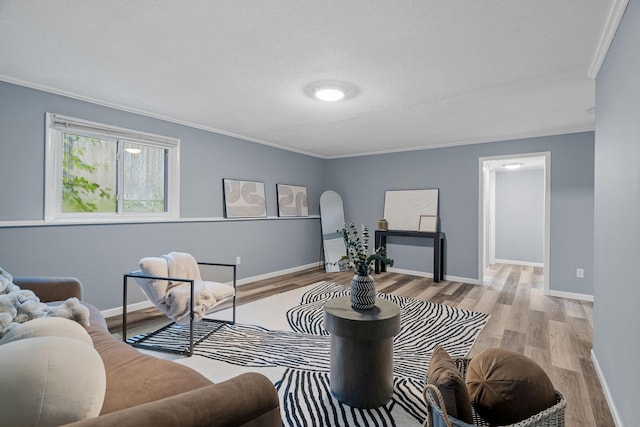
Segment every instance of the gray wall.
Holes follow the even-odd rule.
[[[515,171],[496,172],[495,181],[495,255],[497,259],[533,263],[544,263],[544,170],[517,170]]]
[[[416,151],[330,160],[327,171],[327,186],[343,196],[346,219],[375,228],[377,219],[383,217],[384,191],[390,189],[440,188],[441,229],[446,233],[445,274],[465,278],[478,279],[478,179],[479,157],[551,151],[551,242],[550,289],[557,291],[585,294],[593,294],[593,180],[594,132],[572,134]],[[432,244],[405,238],[389,238],[389,255],[397,261],[394,267],[423,272],[431,272]],[[585,279],[575,277],[576,267],[585,267]]]
[[[640,371],[635,368],[640,350],[640,334],[637,329],[640,324],[640,287],[638,283],[638,263],[640,259],[640,181],[640,123],[638,116],[640,105],[640,2],[633,0],[628,3],[625,14],[596,82],[597,115],[596,121],[595,204],[595,264],[594,353],[613,398],[622,424],[628,427],[638,425],[638,404],[640,400]]]
[[[96,105],[7,83],[0,82],[0,206],[0,226],[3,221],[43,220],[44,182],[45,113],[50,112],[181,139],[181,217],[186,218],[223,217],[222,178],[238,178],[265,182],[268,216],[277,216],[276,183],[284,183],[308,186],[310,215],[319,214],[319,197],[324,188],[325,160],[319,159],[242,140]],[[243,257],[238,272],[239,279],[318,262],[321,257],[321,246],[319,218],[302,219],[277,219],[246,221],[17,227],[0,227],[0,265],[15,275],[73,275],[82,279],[88,300],[103,310],[121,305],[122,274],[136,268],[138,260],[144,256],[160,255],[171,250],[189,251],[201,260],[234,263],[236,255]]]
[[[326,189],[334,189],[344,197],[346,219],[373,227],[383,215],[384,189],[440,188],[440,210],[442,230],[446,232],[445,275],[477,279],[478,264],[478,157],[551,151],[552,198],[550,286],[552,290],[592,294],[593,226],[593,158],[594,136],[592,132],[372,156],[323,160],[233,138],[6,83],[0,83],[0,166],[0,221],[41,220],[43,212],[44,116],[47,111],[181,139],[181,215],[185,218],[222,217],[222,181],[224,177],[265,181],[269,216],[276,216],[275,184],[281,182],[308,186],[310,214],[319,214],[319,195]],[[85,284],[87,299],[104,309],[119,306],[121,296],[121,274],[134,269],[139,258],[175,249],[192,251],[198,258],[233,263],[237,255],[243,256],[238,277],[244,278],[317,262],[322,258],[319,219],[307,219],[144,224],[0,227],[0,265],[16,275],[54,274],[79,276]],[[398,268],[431,272],[432,247],[430,242],[392,237],[389,247]],[[575,279],[576,266],[585,267],[585,279]]]

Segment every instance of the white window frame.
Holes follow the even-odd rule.
[[[46,113],[45,185],[44,221],[48,223],[101,223],[108,222],[167,221],[179,219],[180,194],[179,189],[180,139],[162,136],[70,117],[52,113]],[[90,212],[76,212],[70,213],[62,212],[62,162],[63,152],[62,135],[65,130],[83,135],[114,139],[119,139],[129,142],[168,149],[168,156],[165,174],[167,180],[166,203],[166,212],[155,213],[143,212],[102,212],[98,213]],[[117,191],[118,205],[121,201],[121,187]],[[117,173],[122,175],[122,169],[119,165]],[[117,154],[122,161],[122,152]]]

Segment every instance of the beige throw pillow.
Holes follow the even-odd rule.
[[[18,325],[7,333],[0,340],[0,345],[19,340],[28,338],[48,336],[55,336],[73,338],[83,341],[89,345],[93,346],[92,340],[85,328],[78,323],[69,319],[57,317],[44,317],[34,319]]]
[[[0,348],[0,358],[2,365],[0,372],[0,424],[5,425],[36,426],[43,427],[61,425],[92,417],[98,416],[103,405],[106,388],[106,377],[104,365],[100,356],[94,348],[86,330],[71,320],[59,318],[42,318],[26,322],[13,330],[3,338]]]

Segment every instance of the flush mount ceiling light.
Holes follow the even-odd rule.
[[[319,100],[330,103],[343,100],[347,100],[353,98],[359,94],[359,89],[354,85],[345,81],[332,79],[328,80],[315,81],[304,86],[303,91],[307,96],[315,100]]]
[[[131,154],[139,154],[141,151],[141,149],[137,148],[125,148],[125,151]]]
[[[504,164],[503,167],[507,169],[512,170],[518,169],[524,164],[522,163],[511,163],[507,164]]]
[[[347,92],[344,88],[337,86],[319,86],[314,89],[314,96],[318,99],[327,102],[333,102],[338,101],[344,99]]]

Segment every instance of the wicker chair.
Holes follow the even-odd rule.
[[[438,388],[430,384],[426,384],[423,392],[423,396],[427,406],[427,418],[423,426],[430,427],[467,427],[490,426],[487,422],[482,419],[473,408],[473,424],[466,423],[448,415],[444,403],[442,396]],[[563,395],[556,391],[556,404],[522,421],[503,427],[552,427],[565,426],[565,409],[567,402]],[[470,359],[463,358],[453,359],[464,379]]]

